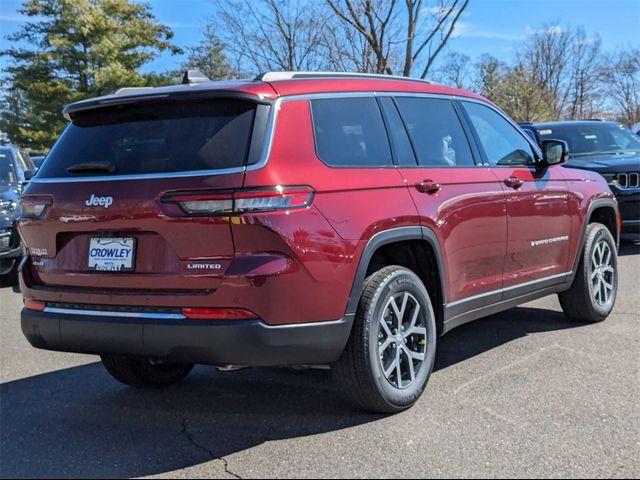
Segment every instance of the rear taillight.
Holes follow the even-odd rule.
[[[52,196],[31,196],[27,195],[22,197],[21,202],[22,217],[29,218],[37,218],[42,217],[47,209],[53,202]]]
[[[199,320],[244,320],[255,319],[258,317],[253,313],[245,309],[231,308],[188,308],[186,307],[181,310],[183,315],[188,319]]]
[[[231,192],[220,193],[216,192],[184,192],[167,194],[161,199],[165,203],[173,203],[178,205],[185,213],[193,215],[230,215],[248,213],[278,211],[287,211],[295,209],[307,208],[311,205],[315,192],[312,188],[307,186],[299,187],[289,187],[277,186],[269,188],[239,190]]]
[[[46,306],[45,302],[38,301],[34,300],[26,299],[25,298],[24,303],[25,308],[36,311],[42,311],[44,310]]]

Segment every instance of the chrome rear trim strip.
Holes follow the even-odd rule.
[[[176,313],[158,313],[136,312],[111,311],[101,310],[71,309],[52,307],[45,307],[44,312],[47,313],[84,316],[96,316],[111,317],[130,318],[153,319],[162,319],[179,320],[187,318],[184,315]]]

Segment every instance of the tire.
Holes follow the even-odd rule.
[[[413,406],[424,392],[434,365],[437,335],[435,317],[428,293],[423,283],[414,272],[399,266],[388,266],[374,273],[365,280],[352,331],[345,350],[338,361],[331,366],[333,380],[350,402],[366,411],[389,414],[401,412]],[[403,330],[399,326],[397,313],[401,313]],[[417,304],[420,308],[417,315],[413,315]],[[415,378],[411,382],[411,367]],[[408,333],[412,326],[414,334]],[[386,376],[385,369],[392,372]]]
[[[616,299],[618,284],[617,249],[615,241],[609,230],[601,223],[591,223],[587,228],[585,242],[576,274],[570,289],[558,295],[562,309],[568,318],[573,321],[588,323],[600,322],[606,319],[613,308]],[[603,263],[608,263],[605,268]]]
[[[101,358],[103,364],[107,371],[117,380],[122,383],[133,387],[144,388],[158,388],[176,383],[186,377],[195,366],[192,364],[153,363],[149,360],[144,358],[106,355],[102,355]]]
[[[12,287],[18,285],[18,271],[17,267],[19,262],[16,260],[11,270],[4,274],[0,276],[0,287],[4,288],[7,287]]]

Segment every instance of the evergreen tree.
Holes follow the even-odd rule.
[[[66,103],[109,93],[123,86],[144,86],[157,81],[157,76],[148,78],[137,70],[164,51],[179,53],[179,49],[170,43],[173,33],[169,28],[156,22],[149,5],[128,0],[26,0],[19,12],[30,18],[19,31],[8,37],[14,46],[0,53],[10,58],[10,66],[5,69],[3,81],[4,93],[0,110],[0,130],[7,132],[13,142],[39,151],[48,149],[65,125],[61,112]]]

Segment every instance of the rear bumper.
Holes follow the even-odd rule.
[[[77,353],[139,356],[178,362],[218,365],[271,366],[306,364],[326,364],[337,360],[343,351],[351,330],[353,318],[347,317],[337,321],[271,327],[259,320],[227,322],[161,318],[157,315],[110,316],[103,313],[99,315],[40,312],[24,308],[21,314],[22,331],[30,343],[36,348]]]

